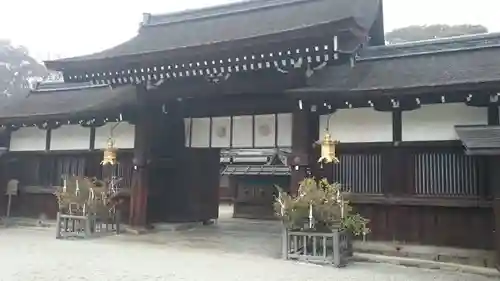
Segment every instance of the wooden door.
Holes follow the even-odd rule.
[[[213,219],[217,219],[219,214],[219,193],[220,171],[220,153],[219,149],[192,148],[186,150],[187,154],[184,172],[186,181],[186,187],[189,192],[189,204],[193,220],[202,221]]]

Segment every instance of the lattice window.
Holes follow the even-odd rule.
[[[415,168],[414,177],[414,181],[415,193],[421,195],[446,196],[470,196],[474,197],[479,196],[479,185],[480,181],[479,174],[479,159],[475,157],[465,155],[461,152],[447,153],[423,153],[415,154],[413,158]]]
[[[382,193],[382,185],[381,154],[341,154],[339,157],[340,163],[333,165],[333,181],[341,183],[344,186],[345,190],[353,193],[376,194]]]

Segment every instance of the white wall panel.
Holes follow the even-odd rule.
[[[205,147],[226,148],[252,148],[291,147],[292,141],[292,113],[274,114],[260,115],[230,116],[206,118],[184,118],[185,140],[185,147]]]
[[[280,147],[291,147],[292,145],[292,114],[290,113],[285,113],[281,114],[277,114],[277,128],[278,137],[277,146]]]
[[[232,136],[233,140],[232,147],[239,148],[252,147],[253,141],[252,127],[253,125],[253,116],[233,116],[233,125]]]
[[[135,126],[132,124],[126,122],[122,122],[113,129],[113,138],[115,141],[115,147],[122,149],[129,149],[134,148],[135,138]],[[106,125],[96,128],[95,141],[95,149],[103,149],[107,147],[107,141],[111,133],[111,129],[118,123],[114,122],[104,124]]]
[[[487,108],[474,107],[468,106],[463,103],[454,103],[452,104],[446,104],[424,105],[419,109],[411,111],[406,111],[402,113],[402,141],[428,141],[451,140],[458,139],[454,127],[456,125],[474,125],[487,124]]]
[[[51,131],[50,150],[88,150],[90,147],[90,128],[86,128],[79,125],[64,125],[60,127]]]
[[[276,147],[276,119],[274,114],[270,114],[268,115],[256,115],[255,118],[254,130],[255,134],[255,146],[260,148],[265,147]]]
[[[230,148],[231,128],[231,117],[212,117],[212,139],[211,146],[218,148]]]
[[[333,138],[343,143],[379,142],[392,142],[392,113],[376,111],[372,108],[357,108],[355,109],[345,109],[337,110],[332,116],[324,115],[320,117],[320,140],[324,135],[328,117],[330,119],[329,130]]]
[[[192,122],[191,141],[191,147],[193,147],[204,148],[209,147],[210,142],[209,137],[210,139],[210,118],[193,118],[191,122]]]
[[[46,144],[46,130],[43,130],[36,127],[28,127],[24,128],[21,128],[11,133],[10,146],[9,151],[41,151],[45,150]]]

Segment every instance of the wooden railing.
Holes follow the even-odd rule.
[[[283,231],[282,244],[282,255],[284,259],[290,259],[327,264],[331,264],[338,267],[341,267],[346,265],[349,258],[353,256],[352,245],[352,241],[346,231],[335,231],[331,233],[318,233],[312,232],[290,231],[285,229]]]

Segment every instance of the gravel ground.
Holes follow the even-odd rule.
[[[95,281],[118,280],[122,281],[157,280],[223,281],[228,280],[268,281],[283,280],[290,281],[325,280],[332,281],[336,280],[383,281],[397,280],[406,281],[428,280],[459,281],[480,281],[495,280],[484,277],[465,274],[395,266],[382,264],[354,263],[342,269],[284,261],[265,255],[265,251],[276,252],[259,237],[250,235],[246,242],[255,244],[253,250],[247,251],[240,239],[234,234],[223,234],[214,227],[205,230],[140,236],[125,235],[86,240],[55,240],[53,229],[34,229],[20,228],[0,229],[0,281],[24,281],[91,280]],[[224,236],[232,236],[231,240]]]

